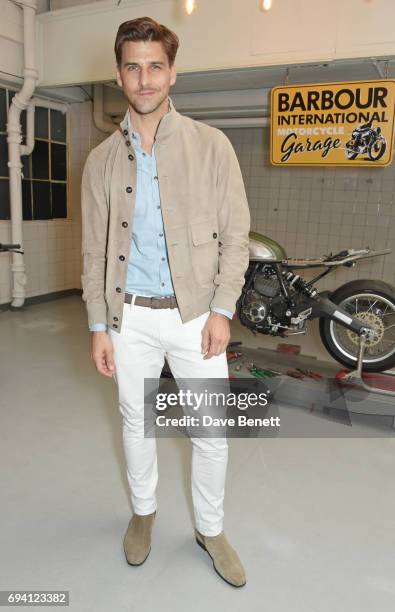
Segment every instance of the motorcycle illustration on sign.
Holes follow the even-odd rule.
[[[370,121],[360,126],[353,130],[350,140],[346,144],[346,158],[353,161],[359,155],[367,154],[369,159],[372,161],[378,161],[385,153],[387,146],[386,140],[382,133],[381,126],[372,127],[373,120],[371,119]]]

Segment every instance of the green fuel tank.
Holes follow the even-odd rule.
[[[265,261],[274,263],[283,261],[288,258],[285,250],[280,244],[268,237],[258,232],[250,231],[249,234],[249,254],[250,261]]]

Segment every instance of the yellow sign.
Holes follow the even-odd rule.
[[[386,79],[374,81],[359,81],[348,83],[325,83],[309,85],[282,86],[273,88],[271,94],[271,163],[277,165],[297,165],[368,166],[372,167],[389,165],[392,160],[395,93],[395,81]]]

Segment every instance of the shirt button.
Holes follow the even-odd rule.
[[[118,325],[117,324],[113,324],[113,325],[114,328],[118,328]]]
[[[163,233],[159,233],[159,236],[162,237],[163,235]]]
[[[157,180],[158,180],[158,176],[154,176],[154,179]]]
[[[130,186],[129,186],[126,188],[126,192],[131,193],[133,190],[134,189]]]
[[[166,285],[165,284],[164,282],[161,282],[161,285],[162,287]]]
[[[164,261],[165,261],[165,257],[162,257],[161,260]]]
[[[134,160],[134,156],[131,154],[129,154],[128,157],[129,160],[132,161]]]
[[[157,205],[157,209],[160,209],[160,205]]]
[[[118,321],[118,317],[114,316],[113,319],[114,321]]]
[[[128,227],[128,224],[125,220],[123,223],[122,221],[122,225],[124,228]]]
[[[131,146],[129,145],[131,144],[129,140],[127,140],[126,143],[127,146]]]
[[[125,259],[126,258],[122,255],[120,255],[119,258],[121,261],[124,261]]]
[[[217,238],[217,233],[214,232],[213,234],[213,238]]]
[[[116,287],[116,291],[119,293],[123,290],[119,287]]]
[[[125,129],[123,130],[123,134],[127,136],[128,135],[128,131],[129,130]]]

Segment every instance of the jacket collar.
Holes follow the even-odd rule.
[[[169,106],[169,110],[160,120],[155,136],[155,142],[163,142],[176,130],[179,124],[180,113],[175,109],[172,99],[168,95]],[[130,114],[129,106],[123,118],[119,125],[121,133],[126,141],[129,137],[129,125],[128,118]]]

